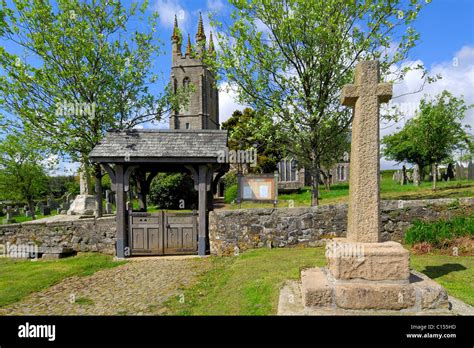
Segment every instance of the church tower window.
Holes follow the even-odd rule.
[[[189,77],[185,77],[183,80],[183,85],[184,89],[188,89],[189,87],[190,81]]]

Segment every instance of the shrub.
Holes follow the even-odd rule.
[[[197,191],[194,190],[194,183],[192,178],[189,174],[175,173],[171,174],[163,173],[159,173],[152,181],[149,194],[149,201],[161,209],[183,209],[180,206],[180,201],[184,199],[184,209],[196,209],[197,195]]]
[[[224,184],[225,189],[227,189],[232,186],[237,184],[237,172],[235,171],[229,171],[229,172],[225,174],[222,178],[222,180]]]
[[[455,238],[465,236],[474,237],[474,215],[466,217],[458,217],[448,220],[443,220],[432,222],[415,221],[411,227],[406,231],[405,238],[405,242],[412,244],[427,242],[434,246],[439,248],[446,244],[446,242]]]
[[[226,188],[224,198],[225,203],[230,203],[236,199],[237,197],[238,186],[236,184]]]

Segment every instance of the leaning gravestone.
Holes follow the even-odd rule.
[[[350,313],[354,310],[365,311],[370,310],[394,313],[400,311],[418,313],[425,309],[448,308],[447,293],[442,287],[422,274],[410,272],[409,265],[409,253],[401,244],[394,242],[381,242],[380,185],[379,152],[379,104],[390,100],[392,93],[392,85],[387,83],[379,83],[379,61],[363,61],[357,65],[355,73],[355,84],[344,86],[341,98],[344,105],[355,107],[352,130],[348,217],[347,238],[334,239],[326,246],[327,268],[313,268],[302,271],[301,278],[302,300],[306,310],[324,309],[330,312]]]

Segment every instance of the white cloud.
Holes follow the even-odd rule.
[[[59,162],[58,166],[55,170],[50,173],[50,175],[55,176],[67,176],[74,175],[78,172],[80,165],[80,163],[76,162],[71,162],[73,163],[67,162]]]
[[[219,87],[219,120],[221,124],[230,118],[230,117],[235,110],[242,110],[247,106],[237,102],[237,93],[235,87],[231,86],[228,82],[223,82]]]
[[[432,98],[446,89],[458,98],[462,95],[466,104],[474,104],[474,47],[470,46],[464,46],[457,52],[450,61],[433,64],[429,70],[432,76],[439,74],[443,78],[434,83],[425,85],[421,92],[410,94],[406,94],[413,92],[418,91],[422,85],[422,73],[416,70],[408,72],[403,81],[394,85],[394,99],[390,102],[397,104],[404,112],[406,116],[403,120],[389,127],[381,126],[381,136],[397,132],[405,123],[409,119],[413,117],[421,99],[427,95]],[[474,128],[474,109],[471,109],[466,112],[464,123],[470,125]],[[382,160],[381,164],[383,169],[387,169],[394,162]],[[420,60],[405,63],[404,65],[411,64],[425,64]]]
[[[173,28],[174,24],[174,18],[176,14],[180,28],[186,28],[189,20],[189,12],[185,10],[178,0],[157,0],[155,4],[155,10],[157,10],[159,14],[159,19],[162,26],[166,28]]]
[[[223,10],[224,8],[224,3],[220,0],[207,0],[207,8],[212,12],[218,12]]]

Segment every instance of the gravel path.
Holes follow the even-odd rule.
[[[208,259],[190,258],[157,258],[136,259],[118,267],[99,271],[90,276],[82,277],[75,276],[65,279],[59,283],[40,292],[34,293],[19,302],[0,309],[0,315],[159,315],[164,311],[163,303],[172,296],[177,296],[180,301],[186,301],[181,291],[196,281],[198,275],[209,269],[211,265]]]

